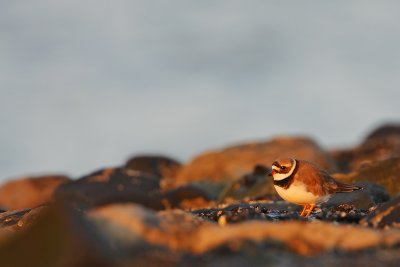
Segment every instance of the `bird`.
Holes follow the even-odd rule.
[[[329,173],[318,166],[308,161],[291,158],[276,159],[272,164],[272,170],[270,174],[273,178],[273,183],[276,190],[280,197],[289,202],[303,206],[300,216],[308,217],[311,213],[315,206],[327,202],[333,194],[338,193],[351,192],[362,189],[361,187],[355,186],[337,181]]]

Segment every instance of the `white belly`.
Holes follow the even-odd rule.
[[[301,205],[310,204],[319,204],[324,202],[328,200],[330,196],[330,195],[321,196],[317,196],[307,191],[304,184],[302,183],[294,183],[289,186],[289,188],[285,189],[279,186],[274,186],[278,194],[285,200],[289,202]]]

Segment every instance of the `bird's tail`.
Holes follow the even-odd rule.
[[[337,187],[335,191],[338,192],[351,192],[362,189],[362,187],[360,187],[344,183],[336,181]]]

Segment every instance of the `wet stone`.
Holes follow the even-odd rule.
[[[192,211],[193,214],[210,221],[217,222],[221,216],[225,216],[227,223],[235,223],[250,220],[283,221],[294,220],[301,220],[305,221],[317,219],[318,220],[335,222],[340,223],[357,223],[362,219],[369,214],[369,210],[358,209],[353,205],[347,204],[343,204],[335,207],[315,208],[308,218],[300,216],[299,208],[281,208],[273,204],[249,204],[244,203],[240,204],[232,205],[220,209],[216,208],[204,209]]]
[[[375,209],[365,218],[361,222],[361,224],[379,228],[383,228],[392,227],[400,228],[400,195],[389,202],[380,205]]]
[[[205,209],[192,211],[192,213],[204,219],[217,222],[221,216],[225,216],[228,223],[235,223],[244,221],[249,220],[257,220],[278,221],[294,219],[298,218],[298,211],[294,212],[290,210],[280,209],[275,209],[273,205],[269,204],[248,204],[245,203],[241,204],[237,204],[228,206],[224,208],[218,209]]]
[[[24,209],[22,210],[10,211],[1,213],[0,216],[0,227],[12,226],[13,225],[17,224],[20,219],[22,219],[23,216],[31,211],[31,209]]]
[[[328,221],[332,221],[340,223],[359,223],[359,221],[365,217],[369,212],[368,210],[357,209],[354,205],[347,204],[343,204],[336,207],[333,207],[321,209],[315,213],[315,218],[321,220]]]

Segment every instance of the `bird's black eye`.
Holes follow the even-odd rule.
[[[286,168],[286,166],[281,166],[280,168],[283,170],[287,169]]]

